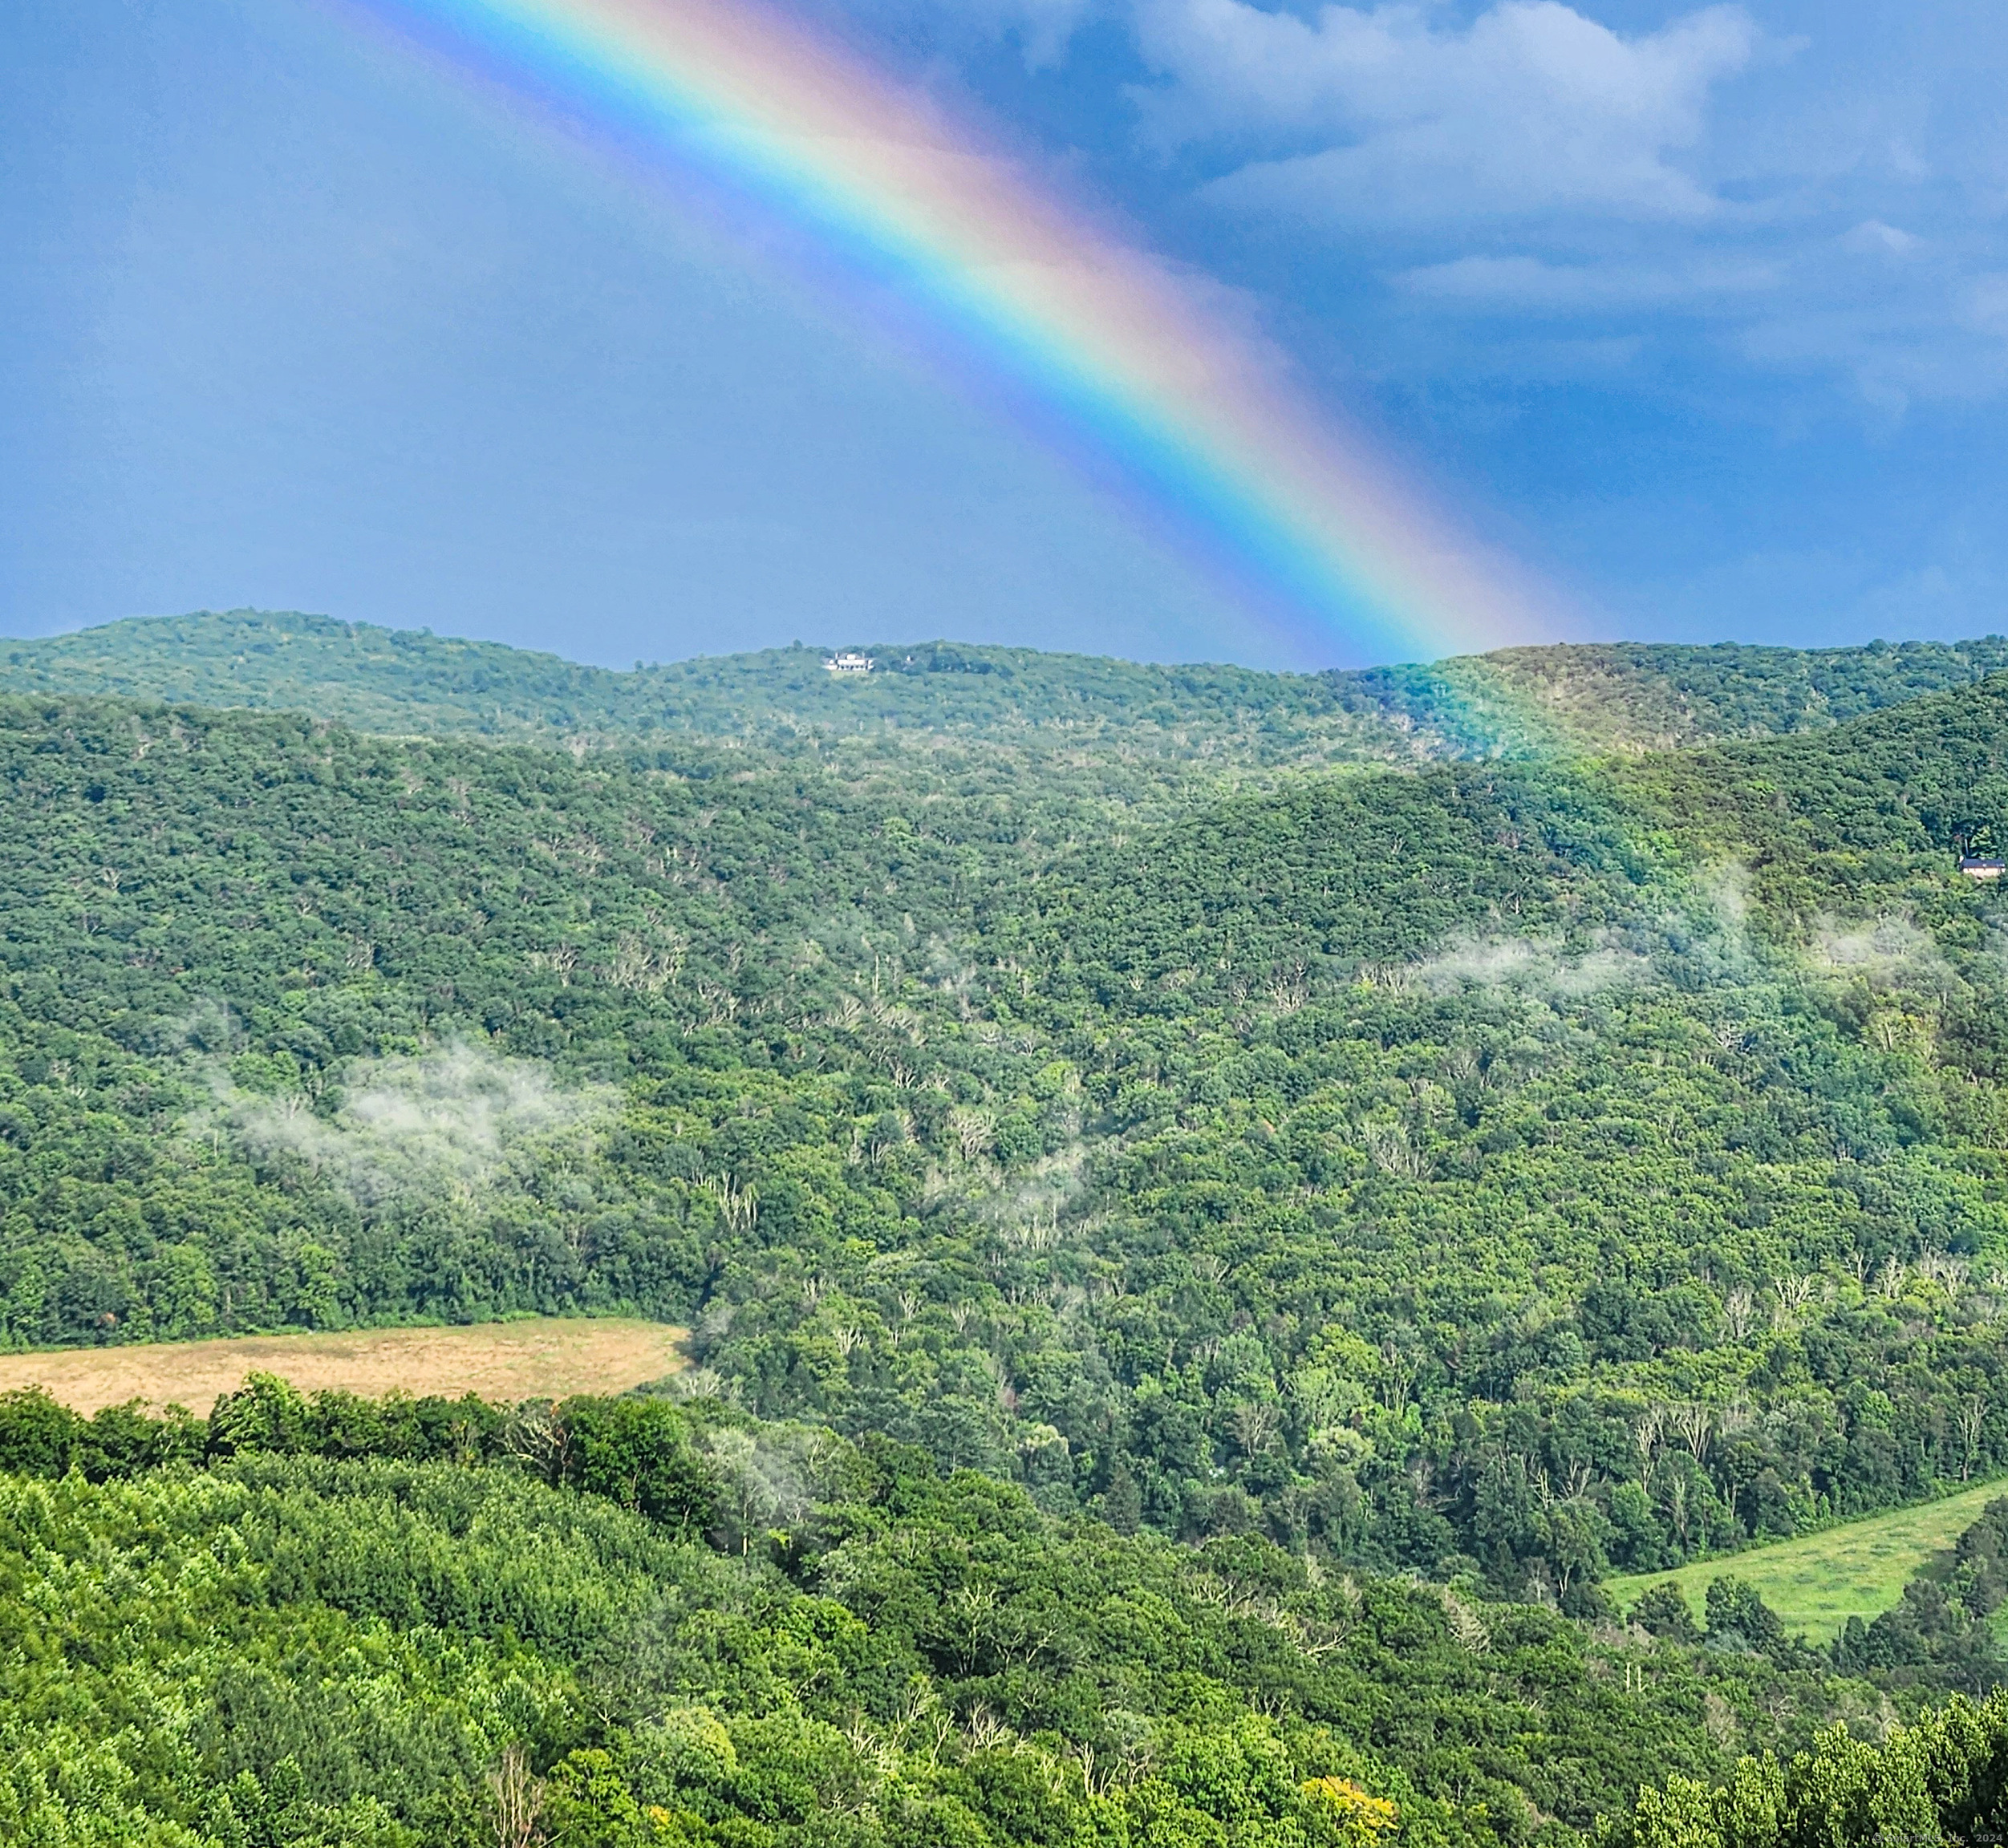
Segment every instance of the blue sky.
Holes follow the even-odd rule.
[[[321,0],[69,0],[0,18],[0,632],[29,635],[128,615],[254,603],[489,636],[614,663],[781,642],[949,634],[1154,657],[1315,664],[1132,516],[1089,456],[1054,452],[974,374],[836,282],[795,233],[712,188],[575,139],[398,51]],[[1292,355],[1306,393],[1345,408],[1475,527],[1554,582],[1598,634],[1818,643],[2007,628],[2008,10],[1979,1],[1677,6],[1622,0],[1345,6],[1217,0],[799,0],[799,5],[1145,245],[1217,285]]]

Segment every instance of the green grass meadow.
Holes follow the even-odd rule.
[[[1900,1602],[1905,1584],[1932,1554],[1950,1546],[1991,1501],[2008,1493],[2008,1482],[1998,1479],[1928,1503],[1844,1524],[1812,1534],[1689,1565],[1672,1571],[1612,1578],[1605,1587],[1621,1610],[1627,1611],[1645,1591],[1664,1583],[1678,1583],[1699,1618],[1709,1583],[1731,1575],[1754,1587],[1791,1631],[1819,1643],[1832,1639],[1852,1615],[1867,1621]]]

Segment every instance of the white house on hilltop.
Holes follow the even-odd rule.
[[[843,652],[826,660],[823,664],[826,671],[838,675],[861,675],[870,672],[875,663],[871,657],[853,652]]]

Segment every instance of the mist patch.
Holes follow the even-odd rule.
[[[345,1073],[340,1103],[331,1115],[317,1113],[298,1094],[275,1098],[243,1090],[229,1083],[218,1068],[213,1074],[218,1106],[238,1141],[254,1157],[289,1156],[304,1161],[367,1208],[418,1197],[464,1198],[512,1181],[555,1155],[589,1159],[621,1105],[621,1092],[612,1086],[562,1087],[549,1066],[458,1044],[415,1057],[396,1056],[356,1061]]]

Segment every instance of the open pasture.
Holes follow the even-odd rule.
[[[504,1402],[585,1392],[617,1393],[665,1376],[684,1364],[679,1344],[685,1331],[662,1323],[630,1319],[537,1318],[469,1326],[409,1327],[213,1339],[192,1343],[139,1344],[0,1355],[0,1391],[39,1385],[72,1408],[85,1414],[137,1399],[156,1407],[176,1402],[205,1415],[217,1395],[236,1388],[253,1371],[278,1374],[306,1392],[338,1387],[371,1397],[398,1389],[417,1396],[477,1395]]]
[[[1674,1570],[1612,1579],[1605,1586],[1621,1609],[1627,1611],[1645,1591],[1664,1583],[1678,1583],[1699,1619],[1708,1584],[1717,1577],[1734,1577],[1751,1585],[1784,1620],[1788,1631],[1825,1643],[1839,1634],[1851,1615],[1868,1621],[1901,1602],[1904,1585],[1933,1554],[1950,1546],[1993,1500],[2008,1494],[2008,1481],[1995,1480],[1925,1504],[1865,1518],[1805,1536],[1688,1565]]]

